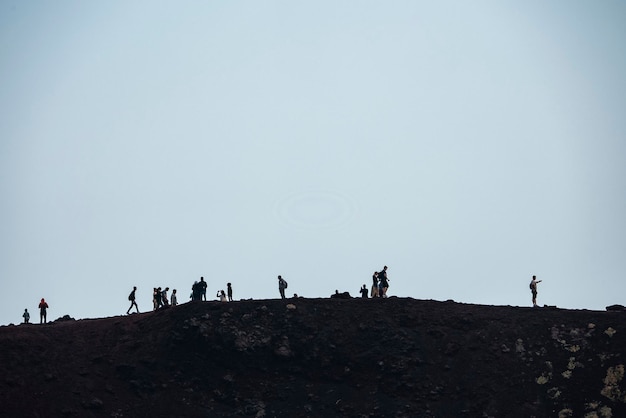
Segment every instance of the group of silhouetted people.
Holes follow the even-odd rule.
[[[156,288],[153,288],[153,306],[154,310],[171,306],[175,306],[178,304],[177,299],[176,289],[173,289],[171,297],[171,302],[168,297],[169,287],[165,287],[163,290],[160,286]]]
[[[192,286],[192,292],[189,298],[193,301],[198,301],[202,300],[206,301],[206,294],[207,284],[203,277],[201,277],[199,282],[197,281],[196,280]]]
[[[378,272],[374,272],[372,278],[372,283],[370,297],[375,298],[387,298],[387,291],[389,287],[389,280],[387,275],[387,271],[388,267],[384,266],[382,270]],[[368,293],[365,283],[360,290],[361,298],[368,298]]]
[[[177,296],[177,289],[172,289],[171,298],[168,298],[169,287],[162,288],[158,287],[153,289],[153,310],[174,306],[178,305]],[[207,283],[202,276],[199,281],[195,281],[192,286],[192,291],[190,297],[191,301],[206,301],[206,295]],[[233,301],[233,291],[231,283],[227,283],[227,291],[221,290],[217,291],[217,296],[220,301]],[[132,309],[135,308],[137,314],[139,310],[136,300],[136,294],[137,288],[135,285],[127,298],[131,303],[126,314],[130,314]]]
[[[369,292],[369,297],[374,298],[387,298],[387,293],[389,286],[389,279],[387,275],[388,266],[384,266],[382,270],[373,273],[371,288]],[[169,287],[162,288],[158,287],[153,289],[153,309],[157,310],[165,307],[178,305],[177,292],[174,288],[170,300],[168,297]],[[190,299],[193,301],[206,301],[206,295],[207,283],[202,276],[199,281],[194,282]],[[233,291],[231,283],[227,283],[227,290],[218,290],[216,296],[221,302],[229,302],[233,301]],[[538,307],[536,300],[537,296],[537,285],[543,280],[538,280],[533,275],[529,286],[531,291],[533,307]],[[43,297],[38,306],[40,313],[40,323],[47,323],[47,309],[50,307]],[[127,311],[128,315],[134,307],[137,313],[140,313],[136,300],[136,294],[137,288],[135,285],[127,298],[131,303]],[[288,287],[287,281],[278,274],[278,287],[281,299],[286,299],[285,291]],[[331,298],[351,298],[348,292],[339,293],[337,289]],[[368,291],[367,287],[364,283],[360,290],[361,298],[368,298]],[[26,308],[22,316],[25,324],[30,323],[30,314]]]
[[[153,310],[155,310],[171,306],[175,306],[178,304],[177,299],[177,290],[173,289],[171,296],[171,301],[168,297],[169,287],[165,287],[163,290],[161,287],[153,288]],[[131,303],[127,311],[128,315],[133,308],[133,306],[136,310],[136,313],[140,313],[138,306],[136,302],[136,292],[137,288],[135,285],[127,298]]]
[[[372,277],[371,296],[373,298],[387,298],[387,291],[389,287],[389,280],[387,274],[388,267],[384,266],[382,270],[378,272],[374,272]],[[335,293],[330,296],[331,298],[340,299],[350,299],[351,297],[349,292],[340,292],[335,289]],[[359,291],[361,298],[367,299],[369,291],[366,284],[363,284]]]
[[[192,291],[190,297],[191,301],[206,301],[207,283],[202,276],[199,281],[195,281],[192,287]],[[217,291],[216,296],[219,300],[224,302],[229,301],[233,301],[233,291],[231,283],[227,283],[227,289],[225,292],[223,289]]]
[[[222,290],[218,290],[216,296],[221,302],[229,302],[233,301],[233,297],[232,296],[233,294],[232,287],[231,283],[227,283],[227,289],[226,293],[222,288]]]
[[[40,311],[40,324],[45,323],[47,323],[47,310],[49,307],[48,303],[46,302],[44,298],[41,298],[41,300],[38,306],[38,307]],[[31,323],[30,322],[30,313],[29,313],[27,308],[25,308],[24,312],[22,315],[25,324]]]

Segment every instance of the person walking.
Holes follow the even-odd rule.
[[[536,302],[537,293],[537,284],[541,282],[543,280],[538,280],[537,281],[536,276],[532,276],[532,279],[529,286],[532,294],[532,299],[533,307],[537,307],[538,306]]]
[[[278,282],[279,290],[281,297],[281,299],[285,299],[285,290],[288,286],[288,285],[287,281],[282,278],[281,275],[278,275]]]
[[[231,302],[233,301],[233,292],[232,288],[231,283],[227,283],[227,291],[228,301]]]
[[[47,310],[49,306],[45,300],[46,299],[42,298],[39,305],[40,313],[40,324],[43,323],[47,323]]]
[[[135,294],[137,289],[135,285],[132,290],[128,297],[128,300],[131,301],[131,304],[127,311],[127,315],[130,314],[130,310],[134,307],[133,306],[136,308],[136,312],[139,313],[139,311],[138,307],[136,303],[136,298]]]

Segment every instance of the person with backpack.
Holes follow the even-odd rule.
[[[282,278],[281,275],[278,275],[278,280],[279,290],[281,297],[281,299],[285,299],[285,290],[288,286],[288,285],[287,281]]]
[[[46,299],[42,298],[39,305],[40,313],[40,324],[43,323],[47,323],[47,310],[49,306],[45,300]]]
[[[543,280],[538,280],[537,281],[536,276],[532,276],[532,279],[529,286],[532,294],[532,299],[533,307],[537,307],[538,306],[536,302],[537,293],[537,284],[541,282]]]
[[[161,292],[161,296],[162,302],[163,307],[167,307],[169,306],[169,302],[167,292],[169,291],[169,287],[167,287]]]
[[[389,286],[388,282],[387,271],[388,266],[384,266],[383,270],[382,270],[378,273],[379,285],[379,297],[384,298],[388,297],[387,296],[387,291]]]
[[[135,294],[137,288],[134,286],[132,291],[131,292],[128,297],[128,300],[131,301],[131,304],[127,311],[127,315],[130,314],[130,311],[134,305],[135,309],[136,307],[136,312],[139,313],[138,307],[136,303],[136,299]]]

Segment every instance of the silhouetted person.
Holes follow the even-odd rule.
[[[136,312],[139,313],[138,307],[136,303],[136,298],[135,293],[137,288],[134,286],[132,291],[131,292],[128,297],[128,300],[131,301],[131,304],[127,311],[127,314],[130,314],[130,311],[134,305],[135,309],[136,307]]]
[[[47,310],[49,306],[45,300],[46,299],[42,298],[39,305],[40,313],[40,324],[43,323],[47,323]]]
[[[223,302],[227,302],[227,298],[225,293],[224,290],[219,290],[216,295],[222,303]]]
[[[177,304],[177,290],[175,289],[173,289],[171,297],[171,304],[172,306],[176,306]]]
[[[169,306],[169,302],[167,292],[169,291],[169,287],[166,287],[161,293],[162,305],[165,307]]]
[[[158,287],[156,291],[156,296],[155,294],[156,300],[156,309],[163,307],[162,292],[161,287]]]
[[[24,323],[27,324],[28,324],[30,319],[30,315],[27,309],[25,309],[23,315],[22,315],[24,319]]]
[[[191,300],[194,301],[199,300],[200,298],[200,292],[199,288],[198,281],[194,281],[194,283],[192,286]]]
[[[387,271],[388,267],[384,266],[383,270],[382,270],[378,273],[379,287],[379,297],[386,298],[387,296],[387,291],[389,286],[388,282]]]
[[[227,291],[228,301],[231,302],[233,301],[233,293],[231,283],[227,283]]]
[[[373,283],[372,285],[371,292],[371,296],[372,298],[376,298],[379,297],[378,284],[379,286],[378,280],[378,276],[377,278],[378,273],[376,272],[374,272],[372,278]]]
[[[541,282],[543,280],[536,280],[536,276],[533,276],[529,286],[531,290],[533,307],[537,307],[538,306],[536,302],[537,293],[537,284]]]
[[[153,288],[153,310],[156,310],[158,307],[157,301],[157,297],[158,289],[157,288]]]
[[[200,296],[202,300],[206,301],[206,295],[207,283],[205,282],[203,277],[201,277],[200,281],[198,285],[199,285]]]
[[[361,297],[364,298],[368,298],[368,290],[365,284],[364,283],[361,289],[360,288]]]
[[[288,285],[287,281],[282,278],[281,275],[278,275],[278,281],[279,291],[282,299],[285,299],[285,290],[288,286]]]

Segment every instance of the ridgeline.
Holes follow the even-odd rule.
[[[474,305],[391,297],[387,299],[318,299],[254,300],[231,302],[193,302],[152,312],[116,317],[75,321],[68,317],[43,325],[0,326],[0,372],[4,386],[0,394],[0,417],[332,417],[626,417],[626,382],[623,375],[626,362],[626,312],[610,312]]]

